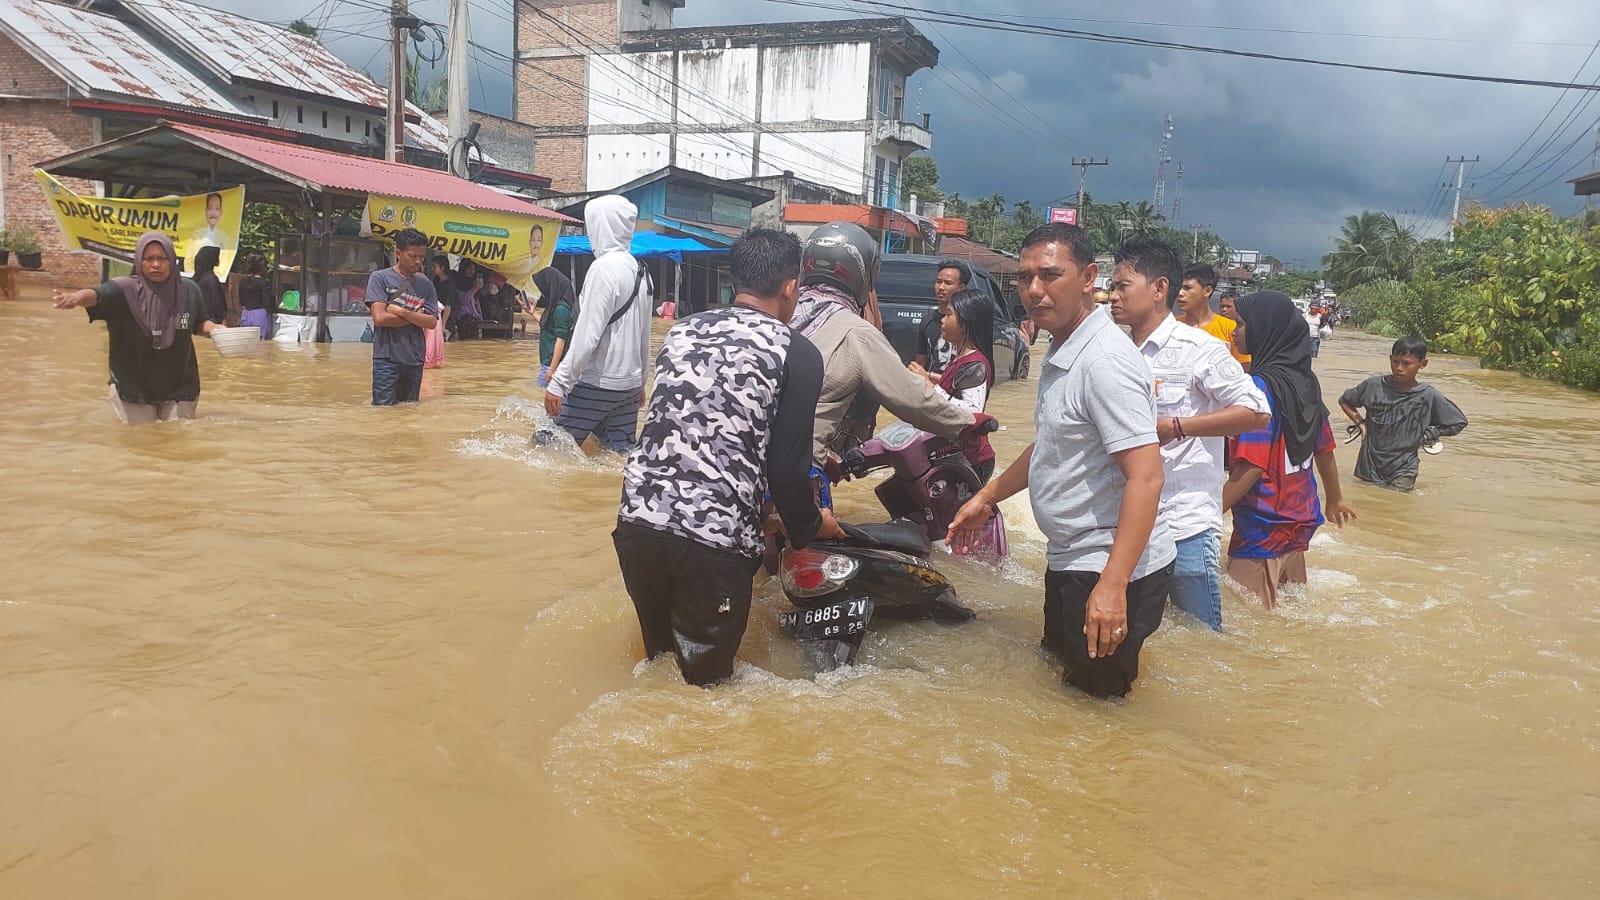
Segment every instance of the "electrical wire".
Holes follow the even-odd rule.
[[[1476,82],[1600,91],[1600,86],[1501,76],[1493,76],[1364,64],[1160,40],[1048,26],[1029,26],[996,18],[954,13],[924,13],[914,8],[881,0],[856,0],[874,7],[893,11],[909,19],[928,22],[934,21],[974,29],[1054,37],[1091,42],[1213,54],[1269,61],[1287,62],[1344,69]],[[814,0],[764,0],[775,4],[850,12],[846,7]]]
[[[1491,178],[1512,162],[1516,157],[1532,140],[1544,126],[1568,95],[1569,90],[1563,90],[1540,120],[1517,147],[1500,163],[1484,174],[1484,179]],[[1574,81],[1579,79],[1595,55],[1600,49],[1600,40],[1597,40],[1582,63],[1572,77]]]

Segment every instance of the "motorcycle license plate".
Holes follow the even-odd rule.
[[[871,599],[860,598],[839,601],[825,606],[807,609],[782,612],[778,617],[780,630],[791,637],[800,640],[815,640],[844,639],[864,632],[871,615],[873,605]]]

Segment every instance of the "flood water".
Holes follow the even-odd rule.
[[[0,304],[0,546],[0,898],[423,897],[1588,897],[1600,887],[1600,398],[1438,357],[1425,374],[1469,414],[1470,429],[1425,463],[1412,497],[1350,485],[1360,522],[1318,535],[1308,591],[1270,615],[1229,595],[1223,636],[1172,615],[1145,647],[1145,674],[1128,702],[1105,704],[1066,691],[1040,656],[1042,547],[1022,497],[1007,503],[1014,558],[1005,570],[941,562],[980,617],[966,626],[908,625],[874,632],[856,669],[811,680],[775,623],[782,595],[761,585],[735,682],[709,692],[684,685],[671,662],[640,666],[641,643],[610,544],[621,466],[526,447],[538,401],[536,341],[451,343],[446,369],[428,373],[419,407],[369,408],[369,346],[267,347],[258,358],[225,360],[198,340],[204,388],[198,421],[134,428],[117,425],[105,400],[105,329],[36,300]],[[1343,332],[1317,362],[1329,397],[1386,365],[1387,342]],[[1030,439],[1035,381],[1000,387],[989,409],[1010,427],[994,441],[1005,462]],[[873,517],[868,489],[839,491],[845,518]]]

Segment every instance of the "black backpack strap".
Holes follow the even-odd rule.
[[[634,287],[627,301],[613,314],[608,323],[608,328],[617,324],[624,315],[629,311],[639,295],[643,281],[646,275],[646,268],[643,262],[639,263]]]

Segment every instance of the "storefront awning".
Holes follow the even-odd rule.
[[[437,170],[335,152],[183,124],[166,123],[38,164],[52,175],[131,185],[159,192],[190,193],[223,185],[244,184],[249,200],[268,201],[296,207],[309,205],[310,195],[327,194],[363,195],[378,194],[573,223],[570,217]]]
[[[635,234],[631,242],[630,251],[633,256],[642,259],[669,259],[680,263],[684,254],[726,253],[726,248],[712,248],[694,239],[673,237],[654,232],[640,232]],[[557,239],[555,255],[588,255],[593,253],[588,236],[567,236]]]

